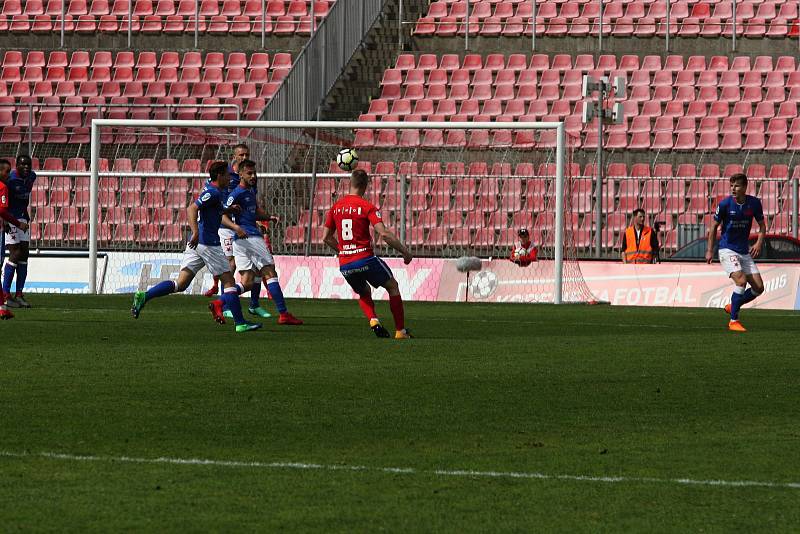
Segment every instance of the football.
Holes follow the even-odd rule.
[[[356,168],[358,161],[358,157],[357,153],[355,149],[349,148],[344,148],[338,152],[336,159],[338,167],[347,172],[351,172]]]
[[[527,256],[528,252],[529,252],[527,248],[523,247],[517,247],[515,251],[515,255],[516,257],[520,257]]]

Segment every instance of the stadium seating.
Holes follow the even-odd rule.
[[[98,116],[98,109],[111,118],[167,118],[169,112],[172,118],[191,119],[234,119],[238,116],[233,108],[213,107],[221,104],[238,106],[241,118],[256,119],[291,67],[292,59],[289,53],[238,53],[160,52],[144,51],[137,53],[121,51],[112,56],[110,52],[96,52],[93,56],[84,51],[75,51],[69,55],[63,51],[53,51],[46,55],[41,51],[5,51],[0,68],[0,126],[4,138],[11,139],[26,132],[30,123],[35,128],[47,128],[50,134],[64,137],[53,142],[84,143],[88,141],[88,116]],[[181,136],[176,136],[175,143],[181,143]],[[32,114],[28,105],[34,105]]]
[[[379,162],[374,165],[361,161],[362,168],[371,169],[377,179],[370,197],[396,225],[399,221],[402,190],[395,173],[403,173],[407,180],[408,233],[429,247],[505,245],[518,227],[535,228],[547,240],[554,223],[552,199],[554,168],[550,163],[533,170],[529,164],[488,166],[476,161],[468,167],[427,162],[421,166],[403,162]],[[608,185],[604,192],[604,222],[608,235],[603,242],[616,244],[633,208],[643,206],[653,220],[662,221],[668,234],[682,224],[703,224],[716,202],[729,193],[729,184],[723,177],[742,170],[754,179],[751,191],[763,199],[770,231],[787,235],[791,227],[786,189],[789,178],[800,171],[800,165],[791,170],[785,164],[737,166],[697,165],[648,165],[612,163],[607,168]],[[145,179],[137,177],[102,177],[99,191],[101,234],[109,245],[124,237],[144,246],[155,246],[159,239],[176,244],[186,237],[173,223],[185,220],[185,206],[203,181],[156,176]],[[34,157],[34,168],[63,174],[38,180],[31,199],[36,236],[50,240],[81,241],[88,218],[88,179],[70,174],[87,170],[89,163],[81,158],[48,158],[42,161]],[[568,223],[574,230],[577,247],[591,248],[591,230],[594,165],[583,167],[574,164],[568,169],[573,185]],[[284,241],[287,245],[303,244],[308,223],[312,223],[314,243],[322,243],[319,229],[325,210],[349,187],[346,179],[321,178],[316,184],[314,212],[302,210],[294,224],[287,228]],[[161,173],[201,171],[201,160],[142,159],[135,163],[125,158],[111,161],[101,160],[101,168],[120,172],[133,171]],[[468,177],[458,180],[445,177],[460,172]]]
[[[134,33],[171,35],[198,31],[212,35],[237,35],[260,34],[263,28],[266,33],[275,36],[310,35],[312,1],[300,0],[267,0],[265,14],[261,12],[261,0],[202,0],[199,7],[199,20],[196,16],[195,1],[167,0],[72,0],[68,2],[64,30],[69,33],[87,34],[128,32],[129,21]],[[47,2],[46,10],[42,2],[33,1],[7,0],[3,5],[0,14],[0,31],[43,34],[61,31],[60,17],[61,13],[60,2]],[[318,22],[326,17],[335,0],[313,0],[314,15]],[[133,2],[132,18],[129,19],[130,2]]]
[[[604,143],[609,149],[678,152],[701,150],[783,152],[789,147],[800,146],[800,122],[797,118],[797,106],[800,101],[800,77],[794,57],[782,56],[773,61],[771,56],[746,57],[702,56],[668,56],[662,63],[661,56],[600,56],[596,65],[592,55],[534,54],[529,61],[524,54],[465,55],[462,62],[457,55],[401,54],[394,67],[383,72],[380,97],[372,101],[364,118],[378,121],[390,115],[405,121],[415,117],[468,120],[529,121],[549,119],[565,120],[571,145],[590,149],[597,146],[596,125],[581,125],[582,98],[581,93],[582,75],[626,76],[630,89],[624,103],[626,123],[607,127]],[[365,131],[358,132],[355,144],[365,147],[391,146],[399,142],[403,146],[433,148],[444,146],[486,147],[495,141],[486,133],[453,132],[449,134],[403,130],[402,135],[382,129],[378,135]],[[531,139],[514,133],[512,145],[523,146]]]
[[[407,231],[411,243],[436,248],[446,246],[504,246],[513,242],[513,232],[520,227],[534,228],[548,240],[554,223],[551,180],[555,172],[551,165],[543,165],[534,172],[526,165],[487,168],[485,163],[476,162],[463,171],[468,177],[458,180],[440,177],[448,172],[437,163],[427,162],[423,171],[407,163],[407,208],[409,212]],[[712,163],[697,167],[691,164],[650,166],[637,164],[629,168],[623,163],[612,163],[606,169],[608,180],[603,201],[606,233],[603,237],[604,244],[616,246],[628,223],[631,210],[643,206],[653,221],[663,222],[669,249],[675,249],[677,225],[704,224],[716,203],[730,192],[729,182],[721,177],[744,170],[755,179],[751,191],[762,197],[771,231],[787,235],[790,228],[783,201],[789,168],[782,164],[770,166],[768,174],[763,165],[732,166],[722,169]],[[576,247],[587,249],[593,246],[591,233],[594,167],[588,164],[583,170],[574,164],[569,171],[573,178],[572,209],[568,216],[568,226],[574,229]],[[394,162],[380,162],[374,167],[387,173],[373,172],[373,177],[383,177],[383,187],[379,184],[372,193],[372,199],[394,223],[400,220]],[[324,213],[318,204],[314,212],[302,211],[296,225],[287,230],[287,243],[302,243],[309,220],[315,228]],[[330,179],[318,183],[316,195],[329,207],[338,189]],[[347,190],[347,180],[340,180],[338,192]],[[471,169],[479,170],[480,175],[470,173]]]
[[[606,128],[606,148],[631,155],[625,161],[654,161],[652,155],[671,153],[660,161],[696,161],[706,150],[733,158],[742,151],[763,153],[760,159],[800,148],[800,76],[794,56],[636,55],[632,54],[399,54],[393,68],[385,69],[377,97],[371,101],[361,120],[455,120],[509,122],[564,119],[571,146],[592,151],[599,143],[595,124],[582,125],[582,75],[627,77],[626,123]],[[290,54],[155,51],[6,50],[0,60],[0,143],[22,143],[32,123],[35,142],[56,145],[87,144],[89,119],[100,109],[109,117],[208,119],[236,116],[220,104],[238,104],[245,118],[256,118],[292,66]],[[448,247],[509,246],[518,227],[529,227],[538,243],[553,239],[553,167],[549,165],[487,165],[478,153],[492,145],[522,147],[553,146],[552,136],[519,131],[357,130],[355,146],[367,148],[454,148],[476,152],[469,165],[381,161],[360,163],[379,177],[369,195],[394,225],[400,222],[401,205],[407,207],[407,241],[434,253]],[[605,244],[616,244],[633,208],[644,207],[652,219],[664,222],[667,247],[677,246],[677,230],[680,225],[703,224],[719,198],[730,192],[726,177],[738,168],[688,164],[614,163],[607,166],[602,205]],[[179,244],[185,237],[175,223],[185,222],[185,206],[202,180],[156,176],[176,172],[200,172],[206,159],[159,159],[103,160],[103,169],[154,173],[151,177],[102,178],[100,189],[100,241],[110,245],[129,242],[156,249],[161,242]],[[255,35],[262,29],[260,0],[203,0],[197,22],[193,2],[169,0],[70,0],[65,31],[70,33],[127,32],[128,7],[134,8],[133,32],[165,36],[190,33]],[[85,240],[89,206],[88,180],[70,174],[86,170],[84,159],[46,158],[34,166],[60,174],[40,181],[32,196],[35,239],[77,243]],[[413,28],[417,37],[490,36],[531,37],[532,3],[518,0],[436,0]],[[636,0],[604,2],[604,36],[663,39],[667,14],[664,3]],[[548,0],[537,3],[536,32],[540,37],[597,37],[599,4],[580,0]],[[683,38],[730,37],[731,3],[681,0],[671,3],[671,35]],[[738,36],[750,39],[784,38],[796,31],[797,5],[779,0],[737,3]],[[586,250],[593,246],[595,168],[571,164],[567,219],[575,245]],[[751,191],[762,196],[771,231],[788,232],[788,181],[797,169],[753,164],[744,168],[753,180]],[[310,227],[312,244],[321,244],[321,222],[325,210],[348,188],[346,180],[320,177],[310,195],[314,208],[300,210],[285,229],[284,244],[301,246]],[[59,32],[58,14],[48,2],[7,0],[0,11],[0,29],[14,34]],[[311,3],[306,0],[266,0],[265,30],[272,36],[309,35]],[[157,136],[134,137],[122,131],[105,141],[127,145],[158,143]],[[315,0],[316,17],[324,18],[334,1]],[[172,143],[197,142],[187,136],[174,138]]]
[[[531,3],[516,0],[485,0],[470,3],[469,35],[514,37],[531,36],[534,30],[531,20],[533,12]],[[603,4],[603,34],[616,37],[652,37],[665,35],[666,7],[664,3],[639,0],[626,1],[614,0]],[[535,23],[537,36],[567,36],[576,37],[597,36],[600,30],[598,20],[600,14],[598,4],[576,0],[538,2]],[[680,0],[670,5],[671,35],[690,38],[699,37],[709,38],[730,36],[733,14],[730,2],[718,3]],[[783,38],[791,34],[798,15],[797,5],[789,2],[772,2],[746,1],[738,3],[736,17],[738,24],[737,35],[749,38]],[[430,3],[428,13],[415,23],[414,34],[421,37],[431,36],[442,37],[462,36],[466,34],[467,4],[465,0],[439,0]]]

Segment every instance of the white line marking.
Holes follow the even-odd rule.
[[[785,489],[800,489],[800,482],[785,482],[738,480],[709,480],[682,478],[672,478],[549,474],[534,472],[480,471],[470,470],[447,470],[443,469],[427,470],[398,467],[374,467],[359,465],[325,464],[294,462],[270,462],[203,459],[191,458],[187,459],[166,457],[150,458],[141,458],[125,456],[108,456],[78,455],[50,452],[24,452],[0,451],[0,457],[21,458],[43,458],[56,460],[92,462],[114,462],[138,464],[196,465],[203,466],[241,468],[367,472],[416,475],[431,475],[448,477],[528,479],[604,483],[642,483],[726,487],[759,487]]]

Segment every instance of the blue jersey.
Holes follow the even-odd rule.
[[[218,233],[221,224],[221,220],[223,213],[223,194],[216,186],[208,181],[195,202],[199,209],[199,243],[210,246],[220,246],[220,241]]]
[[[232,219],[250,236],[261,236],[261,233],[256,223],[257,219],[257,196],[254,188],[243,188],[240,184],[228,197],[225,206],[230,207],[233,205],[237,205],[241,208],[241,212],[232,216]]]
[[[721,201],[716,210],[714,220],[721,224],[722,234],[719,245],[719,249],[728,249],[744,255],[749,254],[749,237],[753,219],[760,221],[764,220],[762,205],[759,199],[753,196],[746,195],[744,203],[739,205],[732,195]]]
[[[15,218],[29,221],[30,217],[28,211],[29,202],[34,183],[36,179],[36,175],[32,170],[25,179],[19,176],[16,169],[11,171],[7,185],[9,193],[9,210]]]
[[[235,172],[232,166],[228,165],[228,169],[231,179],[226,189],[221,191],[226,199],[239,185],[241,179],[238,173]]]

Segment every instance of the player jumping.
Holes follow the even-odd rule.
[[[257,277],[263,277],[266,281],[267,288],[279,312],[278,324],[289,325],[300,325],[304,322],[289,313],[283,295],[272,255],[268,249],[257,224],[258,220],[270,220],[270,215],[257,204],[257,193],[255,187],[257,182],[256,163],[250,160],[243,160],[239,165],[240,183],[229,195],[225,204],[226,208],[237,206],[241,209],[231,218],[223,216],[223,222],[237,234],[233,244],[233,251],[237,269],[241,275],[242,291],[253,291],[252,286]]]
[[[3,284],[3,290],[5,298],[9,307],[20,308],[31,308],[30,304],[24,299],[23,292],[27,276],[28,266],[30,233],[29,228],[24,229],[8,225],[5,237],[5,242],[9,250],[9,259],[4,268]],[[16,163],[16,169],[11,171],[7,184],[9,197],[9,210],[14,217],[29,224],[30,219],[28,209],[32,188],[37,176],[32,170],[32,160],[30,156],[23,154],[18,157]],[[11,295],[11,284],[16,273],[16,288],[15,295]]]
[[[5,159],[0,159],[0,218],[17,227],[19,231],[26,232],[28,229],[28,224],[24,221],[19,221],[9,210],[9,194],[7,184],[11,170],[11,165],[9,161]],[[13,313],[7,309],[4,292],[0,290],[0,320],[6,320],[14,317]],[[4,232],[0,232],[0,266],[2,266],[4,255]]]
[[[223,205],[224,200],[222,191],[227,187],[230,180],[227,163],[223,162],[214,162],[210,168],[210,178],[198,197],[187,209],[188,224],[191,230],[191,236],[184,253],[177,281],[166,280],[155,285],[146,292],[136,291],[131,312],[134,318],[138,318],[145,304],[151,299],[186,290],[198,271],[205,265],[213,275],[218,276],[224,288],[221,298],[210,303],[209,307],[215,320],[221,324],[226,323],[223,314],[223,305],[227,306],[234,316],[237,332],[244,332],[261,328],[260,324],[245,322],[239,301],[239,292],[221,247],[218,231],[225,209]]]
[[[717,228],[722,225],[722,232],[719,247],[719,260],[726,272],[735,284],[730,304],[725,306],[725,311],[730,314],[729,330],[741,332],[747,331],[738,320],[741,307],[759,296],[764,290],[763,280],[753,259],[760,255],[766,231],[761,201],[757,197],[746,195],[747,185],[747,178],[745,174],[739,173],[730,177],[732,195],[722,200],[716,209],[713,223],[709,229],[705,259],[711,264]],[[749,237],[753,219],[759,223],[759,230],[756,242],[749,247]],[[746,289],[748,282],[751,286]]]
[[[369,177],[364,170],[354,170],[351,176],[349,193],[337,201],[327,214],[323,241],[338,253],[341,272],[347,282],[359,296],[359,304],[373,331],[377,337],[386,338],[391,337],[389,333],[381,324],[377,316],[371,293],[370,285],[375,288],[382,287],[386,289],[389,295],[389,303],[396,327],[395,339],[404,339],[412,337],[404,325],[404,308],[398,284],[387,264],[382,260],[374,255],[370,229],[371,224],[387,244],[402,255],[405,264],[409,264],[413,258],[410,252],[382,222],[381,214],[374,205],[365,199],[364,195],[369,184]]]

